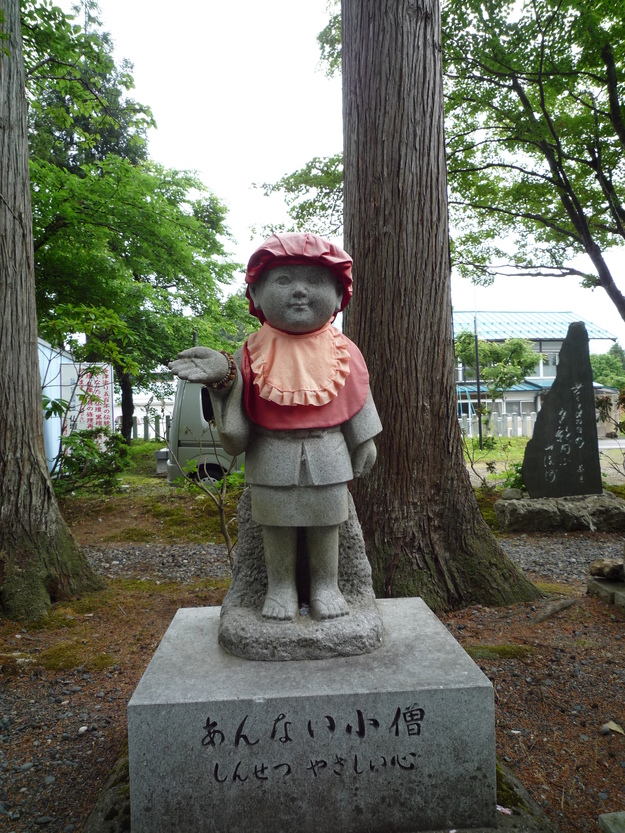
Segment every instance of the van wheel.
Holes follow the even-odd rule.
[[[224,473],[220,466],[212,464],[200,464],[197,469],[196,476],[198,480],[206,480],[211,479],[214,481],[222,480],[224,476]]]

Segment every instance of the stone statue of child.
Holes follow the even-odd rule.
[[[310,571],[310,613],[319,620],[341,617],[350,612],[338,585],[339,525],[348,518],[347,482],[371,470],[377,455],[373,439],[382,429],[369,389],[367,368],[357,347],[331,324],[337,313],[347,305],[352,294],[351,257],[328,241],[311,234],[275,234],[250,257],[246,275],[250,312],[260,319],[263,327],[251,336],[235,357],[202,346],[184,350],[170,366],[177,376],[208,386],[222,446],[232,456],[246,451],[245,478],[251,487],[252,517],[262,528],[268,587],[262,613],[266,619],[293,620],[299,611],[296,577],[297,529],[303,527]]]

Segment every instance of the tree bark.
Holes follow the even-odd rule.
[[[444,144],[440,14],[436,0],[342,0],[345,232],[345,247],[354,257],[354,297],[345,314],[345,331],[362,349],[370,371],[372,391],[385,429],[378,439],[378,460],[372,474],[355,482],[353,491],[373,570],[376,593],[386,596],[420,595],[436,610],[476,603],[501,604],[539,597],[539,592],[504,555],[480,514],[464,464],[456,409]]]
[[[118,367],[114,368],[121,391],[121,406],[122,416],[121,433],[129,446],[132,440],[133,422],[134,408],[132,382],[131,376]]]
[[[0,45],[0,368],[0,481],[2,488],[0,499],[0,613],[15,619],[38,618],[44,615],[51,602],[100,585],[60,515],[47,469],[43,439],[43,421],[38,356],[34,283],[32,223],[28,166],[26,105],[18,0],[3,0],[1,6],[5,16],[4,30],[10,37]]]

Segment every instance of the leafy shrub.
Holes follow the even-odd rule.
[[[78,487],[89,487],[104,491],[110,491],[118,485],[118,474],[129,464],[128,447],[122,434],[111,432],[108,427],[98,427],[91,429],[78,430],[62,438],[62,455],[54,483],[56,492],[62,493]]]
[[[513,462],[506,467],[505,477],[503,484],[505,488],[515,488],[520,490],[524,490],[525,486],[522,475],[522,463]]]

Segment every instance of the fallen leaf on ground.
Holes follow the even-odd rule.
[[[625,732],[621,726],[613,721],[608,721],[601,729],[608,729],[611,731],[619,733],[625,735]]]

